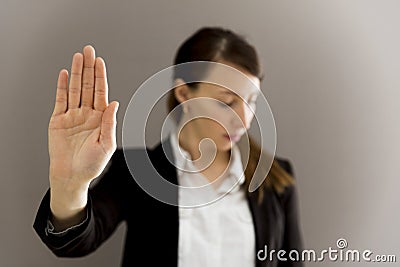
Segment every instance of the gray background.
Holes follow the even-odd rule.
[[[86,44],[92,44],[105,60],[108,68],[111,100],[119,100],[121,105],[118,114],[118,145],[121,146],[121,129],[125,109],[134,90],[147,78],[171,64],[177,47],[188,36],[202,26],[225,26],[245,35],[258,49],[265,68],[266,78],[262,85],[275,117],[277,130],[277,154],[290,159],[294,166],[298,182],[302,226],[306,247],[319,251],[335,245],[337,238],[346,238],[351,249],[370,249],[376,254],[396,254],[399,262],[400,232],[399,198],[400,98],[399,84],[400,57],[399,16],[400,2],[395,0],[369,1],[365,0],[297,1],[176,1],[117,1],[105,3],[98,1],[3,1],[0,9],[1,63],[0,67],[1,165],[0,209],[0,266],[118,266],[121,258],[125,226],[121,225],[113,236],[93,254],[81,259],[58,259],[49,252],[33,231],[32,224],[39,203],[48,186],[47,126],[53,107],[57,74],[61,68],[69,68],[72,55]],[[343,266],[348,264],[328,262],[311,263],[306,266]],[[354,263],[350,266],[365,266]]]

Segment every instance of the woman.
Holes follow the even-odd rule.
[[[171,113],[177,106],[183,110],[177,118],[178,126],[167,139],[158,144],[154,149],[135,149],[125,152],[116,148],[116,122],[117,102],[108,103],[105,64],[101,58],[96,58],[94,49],[87,45],[82,53],[74,54],[69,85],[67,70],[62,70],[59,75],[55,108],[49,124],[50,188],[43,199],[34,222],[34,228],[42,240],[59,257],[77,257],[89,254],[105,241],[123,220],[128,224],[122,266],[133,266],[141,261],[151,266],[302,266],[301,262],[291,261],[287,255],[293,248],[301,253],[302,239],[298,217],[297,196],[289,160],[275,158],[267,177],[258,189],[252,193],[247,190],[257,165],[261,151],[259,146],[249,137],[250,152],[248,164],[244,168],[240,160],[240,152],[236,143],[250,126],[258,92],[247,87],[239,92],[226,92],[222,86],[200,82],[185,84],[185,76],[175,71],[176,87],[169,93],[168,108]],[[216,62],[240,71],[258,88],[262,79],[262,74],[256,51],[244,38],[229,30],[212,27],[200,29],[183,43],[176,54],[175,64],[198,61]],[[224,197],[214,203],[197,208],[184,209],[158,201],[142,190],[132,177],[125,158],[134,159],[136,165],[143,167],[143,175],[150,175],[150,169],[138,154],[147,151],[153,165],[162,176],[173,184],[190,186],[210,183],[214,186],[194,197],[177,190],[176,201],[180,204],[198,202],[206,194],[212,198]],[[210,106],[204,102],[191,102],[201,97],[211,99],[235,112],[238,119],[227,121],[223,126],[218,122],[205,118],[192,119]],[[264,256],[266,246],[270,250],[286,250],[286,260]],[[216,149],[212,149],[199,142],[206,138],[212,139]],[[206,168],[201,168],[211,155],[215,158]],[[94,186],[89,186],[93,180],[103,173]],[[168,159],[168,153],[174,160],[173,165]],[[111,165],[102,173],[109,161]],[[193,171],[185,172],[182,167]]]

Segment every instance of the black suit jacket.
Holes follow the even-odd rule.
[[[85,223],[68,231],[64,236],[56,236],[46,233],[46,227],[50,212],[50,189],[45,195],[39,207],[34,223],[34,228],[41,239],[54,254],[61,257],[78,257],[86,255],[97,249],[114,231],[121,222],[126,221],[127,228],[122,266],[138,266],[140,262],[144,262],[148,266],[177,266],[178,250],[179,220],[178,207],[161,202],[148,195],[132,178],[126,163],[124,152],[118,148],[112,157],[109,167],[89,190],[88,205],[88,218]],[[303,247],[301,230],[299,220],[297,191],[294,185],[286,188],[282,194],[278,194],[271,189],[267,189],[262,203],[258,205],[256,194],[251,192],[247,198],[253,219],[256,238],[256,253],[268,246],[268,251],[284,249],[288,254],[291,249],[295,249],[301,252]],[[171,153],[170,141],[164,141],[164,151],[160,142],[154,149],[146,148],[152,162],[159,173],[166,179],[174,184],[178,184],[176,168],[169,161],[164,153]],[[303,266],[302,262],[278,261],[275,254],[273,260],[257,260],[256,267],[266,267]],[[127,158],[134,158],[138,165],[146,166],[145,161],[141,162],[142,155],[135,158],[135,153],[141,152],[145,149],[133,149],[125,152],[133,154]],[[284,169],[293,175],[290,161],[279,158],[275,158]]]

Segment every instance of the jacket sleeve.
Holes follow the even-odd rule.
[[[50,190],[48,190],[41,202],[34,221],[33,228],[44,243],[54,254],[60,257],[77,257],[84,256],[96,250],[115,230],[119,224],[124,218],[125,211],[124,202],[126,195],[127,186],[123,183],[127,179],[124,170],[124,157],[122,151],[117,150],[114,154],[110,162],[109,167],[97,180],[95,185],[90,187],[88,194],[87,213],[87,218],[80,224],[68,230],[61,235],[49,233],[48,228],[48,224],[50,212]]]
[[[289,258],[289,254],[291,250],[295,250],[301,255],[303,248],[303,241],[301,225],[300,221],[298,192],[297,188],[296,183],[285,189],[282,198],[282,203],[284,211],[285,216],[284,235],[283,245],[282,250],[286,251],[285,256],[287,259],[287,261],[279,261],[278,267],[303,267],[304,263],[301,261],[293,261]],[[295,175],[293,170],[292,165],[289,160],[285,160],[282,164],[285,170],[295,178]],[[293,256],[297,256],[294,253]]]

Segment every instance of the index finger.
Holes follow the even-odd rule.
[[[66,112],[67,108],[68,95],[67,91],[68,79],[68,71],[64,69],[59,72],[58,83],[57,81],[56,99],[54,108],[53,113],[53,115],[58,115]]]
[[[103,111],[107,108],[108,104],[108,87],[106,69],[104,60],[102,58],[98,57],[95,62],[95,83],[94,104],[94,109],[99,111]]]

